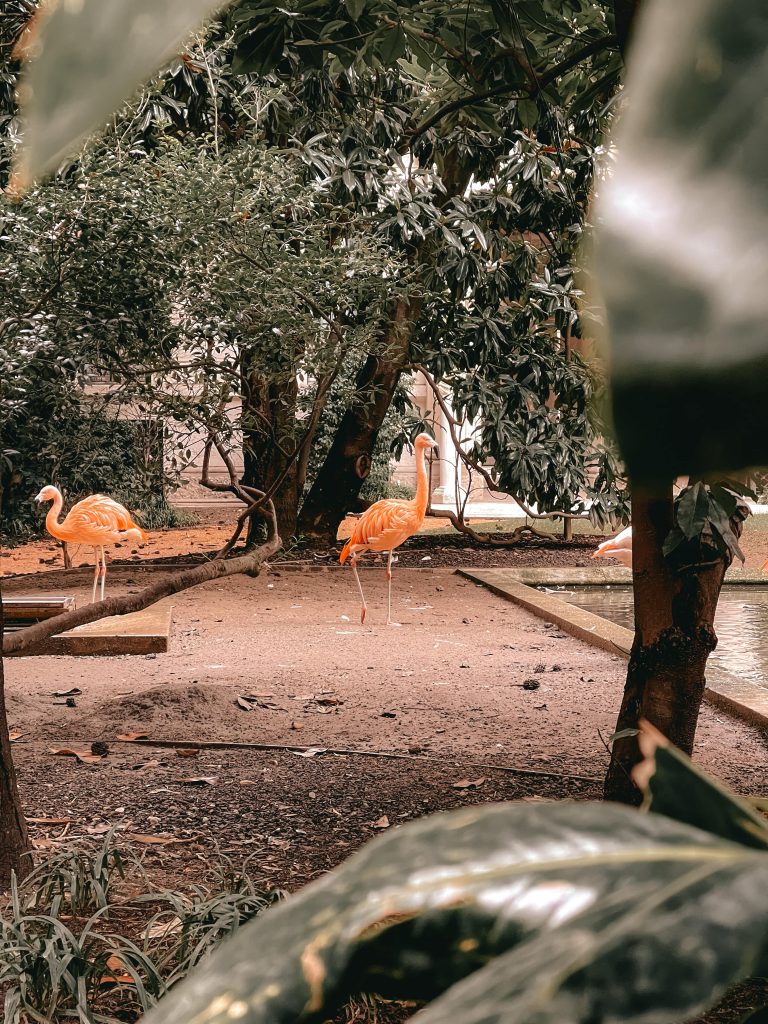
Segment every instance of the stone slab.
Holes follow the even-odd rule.
[[[172,622],[172,605],[161,603],[140,611],[120,616],[113,616],[83,625],[59,635],[53,636],[22,656],[41,655],[98,656],[136,655],[167,652]]]
[[[594,566],[582,567],[536,568],[521,568],[493,570],[494,571],[513,574],[514,578],[530,586],[580,586],[603,585],[632,585],[632,570],[619,565],[611,566],[596,564]],[[725,582],[728,585],[768,586],[768,575],[755,570],[732,566],[726,573]]]
[[[571,604],[555,596],[534,589],[527,583],[535,581],[535,585],[546,585],[542,579],[533,577],[534,573],[547,578],[548,583],[578,585],[575,579],[554,578],[553,573],[571,573],[575,570],[519,569],[457,569],[458,574],[525,608],[533,614],[554,623],[566,633],[608,651],[628,658],[634,636],[633,631]],[[761,727],[768,728],[768,688],[738,677],[714,666],[707,670],[706,699],[741,718]],[[598,573],[626,572],[631,582],[629,570],[597,569]],[[622,582],[618,580],[591,579],[587,583]],[[766,576],[762,576],[760,582],[767,584]],[[591,573],[592,569],[580,571]]]

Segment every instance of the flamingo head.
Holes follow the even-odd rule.
[[[49,485],[43,488],[37,495],[34,500],[38,502],[52,501],[56,498],[57,492],[55,487]]]
[[[414,443],[416,450],[422,450],[426,448],[432,448],[436,450],[438,449],[438,442],[429,434],[425,432],[421,432],[415,439]]]

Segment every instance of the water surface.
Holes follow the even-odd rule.
[[[726,671],[768,687],[768,587],[752,586],[725,586],[722,591],[714,624],[720,642],[710,661]],[[568,602],[629,628],[633,628],[633,597],[631,588],[624,586],[582,586],[567,588],[541,588]]]

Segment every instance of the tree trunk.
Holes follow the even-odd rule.
[[[615,731],[637,728],[641,720],[645,718],[688,755],[692,752],[699,712],[704,693],[706,660],[717,643],[713,622],[728,560],[712,547],[697,541],[677,549],[673,560],[663,557],[662,543],[673,524],[674,513],[672,484],[658,495],[635,490],[632,500],[632,542],[635,631],[623,699]],[[615,740],[604,788],[605,799],[638,805],[642,795],[630,778],[630,771],[641,758],[636,735]],[[741,521],[732,523],[737,536],[741,531]]]
[[[399,300],[387,329],[382,356],[369,355],[357,378],[355,400],[342,419],[327,456],[304,503],[299,519],[298,531],[315,541],[331,545],[335,541],[339,525],[348,511],[355,507],[360,490],[371,469],[372,455],[381,426],[391,403],[393,395],[408,358],[412,326],[421,308],[421,299]]]
[[[294,456],[297,439],[296,405],[298,394],[298,384],[295,377],[290,381],[277,384],[267,384],[252,378],[244,390],[243,401],[243,446],[244,468],[242,483],[268,492],[281,477],[282,481],[272,497],[280,536],[287,541],[296,534],[298,509],[301,497],[297,460]],[[247,541],[249,545],[257,544],[263,539],[260,534],[261,522],[254,517],[250,521]]]
[[[5,890],[9,887],[13,871],[20,878],[27,874],[31,867],[31,859],[26,855],[30,849],[26,823],[19,796],[12,756],[6,712],[2,653],[3,621],[2,598],[0,593],[0,889]]]

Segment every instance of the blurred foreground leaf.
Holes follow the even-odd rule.
[[[624,111],[617,136],[618,155],[615,172],[602,191],[599,256],[600,284],[608,309],[615,425],[624,456],[636,481],[664,480],[681,473],[715,471],[768,463],[768,291],[764,281],[768,255],[768,178],[764,170],[768,147],[768,7],[760,0],[658,0],[647,7],[631,53]]]
[[[47,0],[22,41],[22,51],[29,61],[21,92],[25,119],[25,136],[18,169],[18,185],[24,187],[39,176],[54,169],[93,130],[99,128],[145,79],[157,70],[208,15],[225,4],[226,0],[66,0],[57,3]]]
[[[376,991],[388,997],[436,1000],[420,1017],[431,1024],[621,1020],[681,1021],[711,1005],[733,981],[766,968],[768,855],[654,814],[646,815],[616,805],[587,804],[497,805],[440,815],[408,825],[374,841],[338,869],[247,926],[147,1016],[145,1024],[210,1024],[324,1020],[345,997],[358,991]]]

